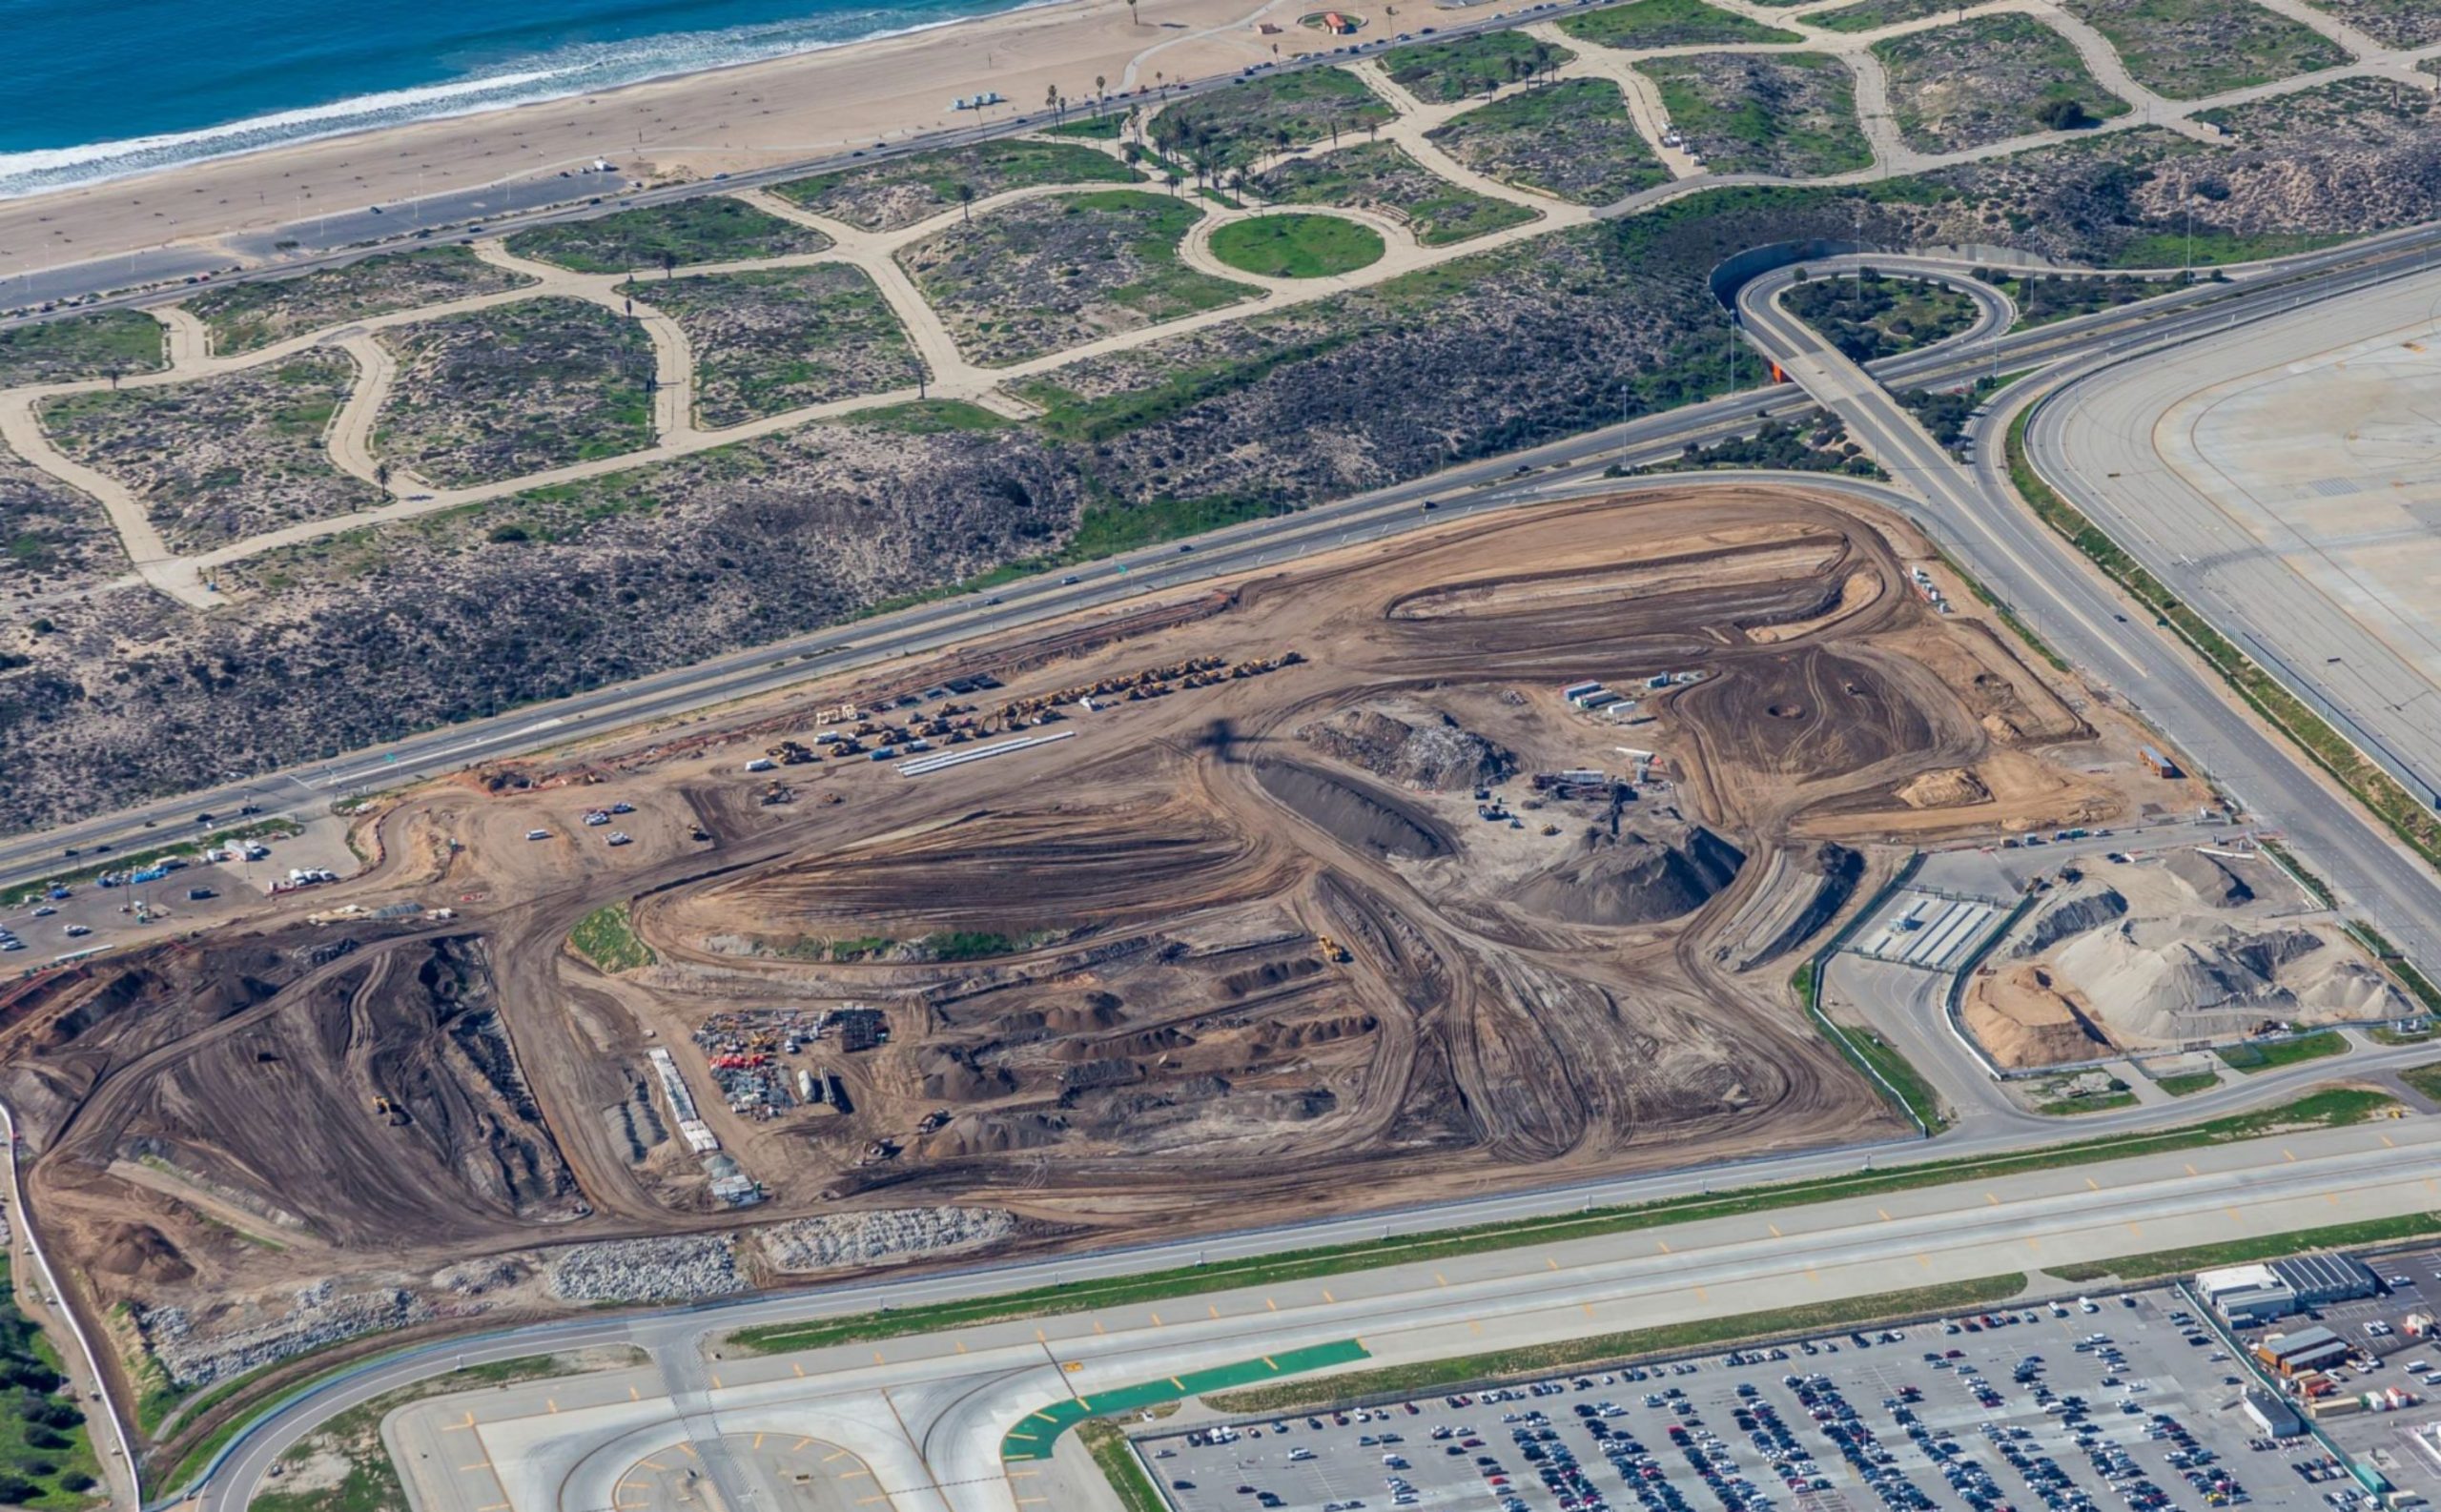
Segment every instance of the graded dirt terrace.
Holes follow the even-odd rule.
[[[795,1243],[769,1223],[913,1209],[942,1236],[892,1256],[1098,1244],[1857,1138],[1896,1122],[1790,1002],[1789,971],[1897,861],[1887,839],[1956,841],[2140,811],[2135,732],[2066,700],[1978,621],[1938,613],[1908,577],[1925,548],[1899,523],[1799,489],[1689,487],[1438,529],[1207,590],[1077,619],[732,715],[407,791],[359,830],[381,859],[357,881],[268,904],[242,927],[36,980],[5,1004],[8,1093],[33,1148],[29,1195],[101,1314],[124,1301],[173,1373],[204,1379],[329,1336],[479,1316],[497,1320],[597,1297],[562,1275],[579,1241],[741,1234],[717,1285],[775,1277]],[[720,1151],[689,1150],[652,1060],[666,1051]],[[903,763],[1043,736],[1044,745],[917,776]],[[1560,690],[1596,679],[1636,701],[1632,710],[1572,708]],[[453,917],[333,915],[408,902]],[[765,1200],[729,1207],[741,1175]]]

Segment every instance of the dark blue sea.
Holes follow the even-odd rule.
[[[1016,7],[1011,0],[0,0],[0,198],[380,125],[581,93],[660,76],[791,53]]]

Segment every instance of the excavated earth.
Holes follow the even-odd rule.
[[[1468,522],[869,674],[869,680],[407,792],[359,828],[370,871],[195,939],[38,978],[0,1001],[6,1089],[25,1130],[31,1196],[98,1318],[130,1302],[158,1352],[287,1322],[309,1297],[381,1297],[390,1321],[548,1311],[553,1257],[573,1243],[741,1234],[736,1249],[684,1252],[703,1286],[803,1272],[803,1228],[766,1251],[754,1226],[885,1212],[892,1257],[1101,1244],[1858,1138],[1892,1116],[1787,1001],[1790,967],[1890,866],[1888,840],[1962,839],[2132,811],[2133,733],[2099,734],[1981,623],[1937,614],[1907,583],[1927,549],[1897,522],[1802,490],[1701,488]],[[1056,694],[1058,744],[913,778],[855,756],[745,771],[843,702],[899,722]],[[851,1049],[839,1025],[772,1056],[780,1097],[729,1105],[697,1032],[711,1018],[794,1013],[800,1026],[857,1007],[888,1032]],[[685,1148],[646,1052],[671,1052],[722,1151],[767,1199],[739,1210],[711,1195],[717,1166]],[[604,907],[627,907],[642,950],[606,971],[568,949],[571,930]],[[306,909],[405,901],[455,916],[311,923]],[[1623,718],[1571,709],[1558,690],[1597,678],[1640,702]],[[1076,697],[1159,666],[1159,691]],[[621,801],[624,848],[580,816]],[[1226,659],[1215,676],[1178,676],[1187,657]],[[799,1106],[800,1071],[837,1094]]]

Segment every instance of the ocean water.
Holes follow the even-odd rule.
[[[1018,7],[1019,0],[0,0],[0,194],[4,198],[274,145],[404,121],[582,93],[654,77],[798,52]]]

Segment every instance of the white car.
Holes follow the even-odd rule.
[[[544,828],[534,828],[527,831],[525,837],[529,842],[546,840],[551,837],[551,832]]]
[[[64,932],[69,937],[82,937],[92,932],[90,927],[79,924],[72,924],[67,926]]]
[[[56,914],[57,909],[50,905],[43,905],[33,909],[31,916],[37,918],[51,917]]]

